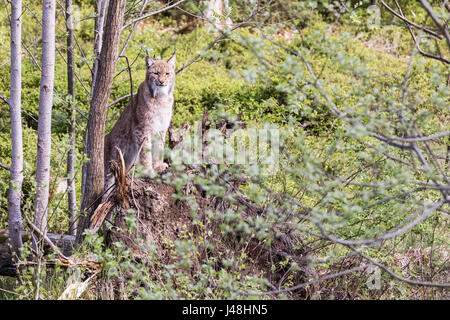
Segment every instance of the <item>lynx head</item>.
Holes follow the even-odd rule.
[[[154,60],[150,58],[147,53],[146,60],[146,64],[147,68],[146,75],[146,81],[150,92],[153,98],[154,98],[160,95],[167,95],[172,93],[173,91],[175,79],[175,68],[176,56],[174,51],[172,57],[167,60]]]

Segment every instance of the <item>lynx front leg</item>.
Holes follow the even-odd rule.
[[[168,168],[168,164],[164,162],[164,153],[165,137],[166,133],[167,132],[163,131],[155,135],[153,143],[154,147],[154,148],[153,152],[152,150],[154,166],[153,164],[154,169],[158,172],[162,172]]]
[[[143,166],[144,172],[142,172],[146,175],[149,175],[153,170],[152,148],[152,144],[150,140],[146,138],[141,148],[140,152],[138,156],[138,162]]]

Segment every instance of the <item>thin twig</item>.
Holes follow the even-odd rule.
[[[446,40],[447,44],[450,50],[450,35],[446,25],[442,24],[442,23],[437,15],[436,15],[428,1],[424,0],[420,0],[421,3],[424,8],[427,12],[428,14],[443,34]]]
[[[396,11],[391,8],[383,1],[381,1],[384,7],[394,15],[409,25],[413,27],[428,33],[433,36],[440,39],[442,39],[444,38],[440,35],[429,29],[422,26],[418,25],[413,22],[409,20],[402,14],[397,13]]]
[[[270,0],[266,5],[258,10],[254,9],[246,19],[241,22],[225,32],[223,32],[211,43],[204,49],[202,53],[199,54],[181,68],[175,72],[177,74],[185,69],[197,60],[203,54],[211,48],[218,42],[227,35],[231,32],[247,24],[249,20],[259,13],[266,9],[273,1],[274,0]]]
[[[4,101],[8,106],[9,104],[9,100],[1,94],[0,95],[0,99]]]
[[[125,43],[120,52],[119,56],[122,56],[124,53],[129,43],[130,42],[136,28],[139,23],[139,21],[136,21],[134,24],[132,29],[129,34]],[[147,6],[148,0],[145,0],[143,5],[142,6],[138,17],[141,18],[144,11],[146,6]]]
[[[120,102],[121,101],[126,99],[132,95],[130,94],[126,94],[128,95],[125,95],[115,100],[108,105],[108,108]],[[134,93],[134,94],[138,94],[136,93],[138,92]]]
[[[161,13],[179,5],[187,1],[188,0],[181,0],[171,5],[165,7],[161,9],[139,17],[133,20],[122,27],[122,31],[123,30],[134,24],[151,16]]]
[[[130,94],[131,98],[130,101],[134,100],[133,99],[133,84],[131,70],[128,57],[125,55],[120,55],[119,58],[123,57],[124,58],[126,59],[128,69],[129,73],[130,85]]]
[[[448,60],[443,57],[428,53],[422,50],[419,43],[420,42],[416,37],[411,27],[411,25],[406,22],[405,23],[405,24],[409,31],[413,40],[417,47],[417,49],[422,56],[426,57],[431,58],[442,62],[448,64],[450,64],[450,60]],[[404,17],[404,14],[402,9],[398,2],[398,1],[395,0],[396,5],[402,17]],[[387,5],[383,3],[386,7]]]
[[[61,258],[68,260],[68,258],[63,255],[60,250],[44,233],[29,220],[27,216],[25,216],[25,218],[27,222],[34,231],[35,232],[51,247],[54,252],[58,254]]]
[[[361,271],[367,268],[366,264],[356,267],[343,271],[335,273],[331,273],[317,279],[312,280],[308,282],[303,283],[287,288],[263,292],[247,292],[241,291],[240,294],[255,295],[264,295],[279,294],[287,292],[296,290],[304,287],[310,285],[314,284],[318,282],[338,277],[346,275],[357,271]]]
[[[24,42],[22,42],[22,45],[30,56],[32,60],[38,69],[41,71],[41,67],[39,63],[34,56],[30,51],[28,47],[26,46]],[[87,116],[81,111],[77,108],[75,106],[75,111],[77,111],[81,116],[87,120],[88,120]],[[75,74],[77,79],[78,79],[85,89],[86,91],[86,89],[83,84],[78,77],[76,73],[73,74]],[[53,87],[54,92],[59,95],[60,94],[55,87],[54,89]]]
[[[7,166],[2,164],[1,162],[0,164],[0,168],[10,171],[10,167]]]
[[[10,294],[16,295],[20,295],[18,293],[14,292],[1,288],[0,287],[0,291]]]

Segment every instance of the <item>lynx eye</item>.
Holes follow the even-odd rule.
[[[158,75],[160,75],[160,72],[153,72],[153,74]]]
[[[167,73],[166,71],[166,75],[169,75],[168,71]]]

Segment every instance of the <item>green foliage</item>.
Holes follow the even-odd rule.
[[[296,285],[301,274],[307,281],[361,263],[346,242],[379,238],[407,225],[442,196],[432,183],[446,185],[443,157],[428,172],[415,151],[384,143],[374,135],[402,138],[413,128],[425,136],[448,130],[450,111],[448,102],[449,88],[446,84],[449,69],[414,52],[407,29],[387,24],[393,18],[383,13],[380,27],[367,25],[369,1],[348,1],[340,17],[341,1],[283,1],[284,8],[274,4],[261,18],[261,29],[251,26],[235,30],[206,53],[201,51],[217,36],[198,25],[189,33],[185,27],[193,21],[178,11],[171,11],[154,20],[141,22],[125,52],[130,62],[134,93],[145,77],[145,49],[154,59],[166,58],[176,47],[178,69],[199,53],[201,58],[176,76],[174,127],[200,120],[205,109],[209,110],[211,124],[225,119],[234,122],[239,117],[251,128],[276,128],[280,134],[279,164],[274,168],[265,164],[207,166],[201,170],[195,165],[187,175],[184,165],[173,166],[174,175],[165,178],[176,188],[175,199],[187,203],[197,234],[184,225],[178,240],[164,239],[164,247],[172,261],[168,263],[158,256],[157,244],[137,239],[149,259],[134,259],[131,249],[119,241],[106,246],[102,235],[89,234],[74,256],[81,258],[91,253],[102,266],[97,288],[91,287],[81,298],[118,298],[104,293],[112,286],[122,284],[118,291],[121,298],[164,299],[237,299],[282,297],[261,295],[272,288],[271,275],[278,271],[284,274],[277,287],[286,288]],[[386,265],[405,277],[418,274],[416,269],[406,270],[398,266],[398,262],[422,250],[428,250],[421,263],[421,279],[435,280],[435,265],[443,265],[445,258],[432,251],[448,248],[448,232],[440,211],[435,211],[420,223],[397,236],[358,247],[369,257]],[[57,55],[52,131],[50,231],[64,233],[68,225],[66,194],[56,194],[57,177],[65,177],[65,158],[68,149],[67,120],[66,70],[62,57]],[[33,210],[40,72],[27,54],[23,60],[23,92],[22,97],[25,161],[23,193],[23,214],[32,220]],[[320,291],[308,286],[301,297],[322,298],[380,298],[417,297],[420,292],[382,274],[383,290],[371,291],[364,286],[365,274],[356,274],[322,283]],[[0,287],[15,292],[25,299],[33,298],[39,281],[41,299],[56,299],[67,285],[85,271],[42,267],[39,273],[34,265],[24,269],[21,284],[0,279]],[[78,76],[76,106],[85,115],[89,114],[90,66],[93,61],[93,18],[79,22],[76,31],[77,39],[84,52],[76,50],[76,71]],[[264,268],[245,250],[256,241],[258,250],[271,247],[275,242],[291,233],[297,235],[289,246],[296,252],[304,249],[307,268],[286,256],[278,261],[265,261]],[[24,14],[24,41],[40,63],[39,10]],[[130,93],[129,73],[125,59],[118,60],[110,102]],[[0,105],[0,163],[10,165],[9,111]],[[186,191],[193,186],[200,187],[206,199],[224,199],[232,204],[228,208],[203,211],[196,199]],[[77,114],[76,194],[81,195],[82,142],[86,120]],[[9,90],[8,45],[0,48],[0,92],[7,97]],[[232,21],[242,21],[251,12],[253,1],[230,1]],[[110,130],[130,99],[125,99],[107,109],[106,134]],[[0,169],[0,213],[6,213],[9,173]],[[441,137],[428,145],[427,161],[431,161],[432,154],[445,155],[447,137]],[[406,12],[413,12],[416,23],[424,23],[425,15],[416,2],[400,1]],[[138,213],[131,209],[125,219],[128,233],[136,234],[139,223]],[[93,16],[91,2],[75,1],[81,17]],[[3,10],[0,14],[0,38],[8,39],[8,25]],[[260,215],[247,215],[241,197],[264,212]],[[64,21],[58,17],[57,41],[61,45],[65,41]],[[227,179],[251,178],[230,193]],[[198,15],[205,9],[191,2],[182,7]],[[444,297],[446,292],[424,291],[423,296]],[[129,1],[126,8],[130,14],[136,10],[138,1]],[[146,11],[150,12],[162,7],[163,3],[153,2]],[[1,214],[0,228],[7,228],[7,215]],[[436,44],[424,41],[424,49],[437,50]],[[13,298],[13,294],[0,291],[0,298]],[[403,81],[408,68],[410,73],[405,91]],[[128,36],[128,30],[123,33],[121,47]],[[308,267],[316,271],[315,275],[306,273]],[[39,8],[40,4],[32,2],[30,8]],[[341,243],[327,239],[324,235],[338,239]],[[287,296],[300,297],[297,291]],[[448,213],[448,203],[441,208]]]

